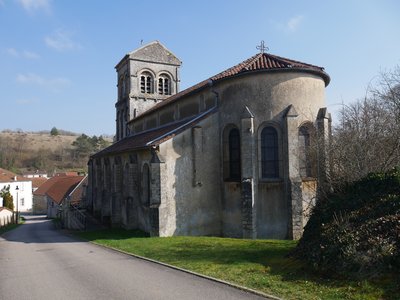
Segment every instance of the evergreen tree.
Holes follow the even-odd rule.
[[[10,192],[10,185],[6,186],[8,187],[2,187],[4,188],[0,191],[0,195],[3,199],[3,207],[10,208],[8,209],[14,210],[13,197]]]
[[[59,132],[57,128],[55,127],[53,127],[50,132],[50,133],[51,136],[55,136],[59,135]]]

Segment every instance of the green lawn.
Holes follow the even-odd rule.
[[[335,279],[319,276],[308,269],[300,262],[286,256],[296,245],[296,241],[278,240],[250,240],[209,237],[186,237],[152,238],[146,237],[143,233],[118,229],[103,230],[104,231],[78,233],[79,236],[90,241],[163,262],[189,270],[234,283],[287,299],[400,299],[398,287],[399,281],[395,282],[393,276],[367,281],[351,281],[347,279]]]

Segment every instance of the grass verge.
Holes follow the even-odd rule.
[[[0,235],[4,234],[6,232],[16,228],[17,227],[23,223],[18,224],[12,223],[5,226],[1,227],[0,228]]]
[[[209,276],[227,281],[287,299],[399,299],[398,288],[399,281],[393,275],[383,278],[359,281],[342,278],[332,278],[315,273],[300,262],[288,257],[288,253],[295,247],[296,241],[278,240],[250,240],[209,237],[185,237],[151,238],[145,236],[142,232],[116,229],[91,232],[81,232],[76,235],[95,243],[115,248]]]

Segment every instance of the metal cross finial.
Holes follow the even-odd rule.
[[[261,53],[263,53],[269,50],[270,49],[266,46],[265,45],[264,41],[262,40],[260,45],[255,47],[257,48],[256,49],[260,50]]]

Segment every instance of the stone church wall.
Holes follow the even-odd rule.
[[[160,145],[160,157],[166,159],[163,168],[162,198],[159,210],[160,218],[160,236],[183,235],[221,235],[221,191],[218,183],[220,178],[219,149],[218,115],[214,114],[200,122],[193,128],[189,129]]]
[[[253,172],[249,169],[246,174],[254,174],[255,189],[252,215],[256,238],[289,238],[293,236],[293,231],[300,231],[306,220],[300,217],[303,223],[299,224],[297,219],[292,221],[291,219],[298,209],[302,209],[307,204],[291,197],[302,197],[301,193],[293,193],[301,183],[298,164],[298,152],[290,150],[288,142],[297,141],[299,125],[306,121],[315,123],[319,109],[324,106],[324,98],[325,82],[319,77],[311,74],[298,72],[276,72],[268,74],[255,74],[226,80],[214,88],[219,94],[220,131],[223,132],[227,126],[234,126],[246,133],[246,128],[241,128],[246,106],[253,115],[254,131],[252,138],[255,145],[256,157],[252,166],[245,166],[247,159],[242,161],[242,167],[253,168]],[[247,222],[242,214],[241,184],[225,180],[223,192],[223,235],[230,236],[242,236],[241,228],[237,225]],[[260,132],[267,124],[277,129],[278,135],[280,163],[279,170],[279,178],[272,180],[261,179],[260,152]],[[290,104],[296,109],[295,126],[287,127],[284,120]],[[304,201],[308,202],[315,198],[315,191],[304,184]]]

